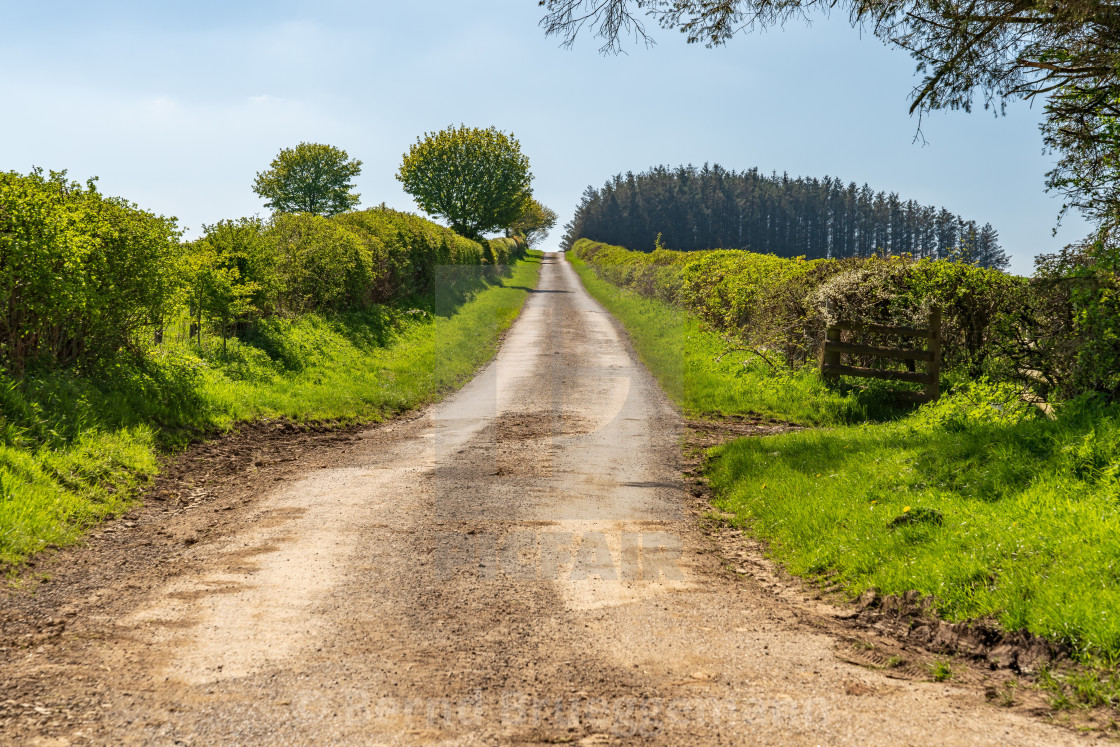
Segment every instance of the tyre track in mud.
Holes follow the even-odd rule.
[[[708,504],[682,477],[681,441],[688,426],[635,356],[615,322],[585,291],[561,255],[547,255],[538,285],[495,359],[463,391],[413,417],[254,460],[255,470],[218,481],[192,511],[139,511],[131,541],[115,544],[118,563],[105,558],[105,541],[61,554],[38,569],[59,574],[33,598],[16,594],[1,619],[0,671],[10,697],[0,695],[0,734],[9,743],[72,744],[464,744],[515,743],[813,744],[832,743],[1060,744],[1078,737],[1019,710],[988,706],[979,687],[902,679],[843,660],[845,610],[808,597],[753,550],[728,565],[728,536],[714,543],[702,519]]]

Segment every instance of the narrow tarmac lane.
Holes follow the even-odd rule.
[[[298,479],[277,483],[225,538],[191,545],[181,574],[153,586],[119,587],[113,615],[82,641],[81,656],[37,662],[39,675],[61,690],[96,683],[108,698],[81,727],[50,743],[226,744],[615,743],[712,744],[1057,744],[1075,741],[1074,733],[984,703],[974,689],[893,679],[835,658],[835,639],[757,581],[728,574],[698,528],[680,477],[680,416],[632,353],[613,320],[584,290],[562,255],[546,255],[540,282],[495,360],[461,391],[416,419],[372,429],[328,469],[309,464]]]

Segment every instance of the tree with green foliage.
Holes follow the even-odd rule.
[[[819,178],[760,173],[757,168],[742,171],[726,170],[718,164],[705,164],[702,168],[657,166],[643,173],[616,174],[599,189],[587,189],[561,244],[567,250],[581,237],[644,251],[654,250],[656,236],[660,233],[666,246],[683,251],[722,248],[740,248],[787,257],[804,256],[809,259],[903,255],[919,258],[953,258],[1003,270],[1009,262],[999,244],[997,230],[935,208],[828,176]]]
[[[223,337],[223,350],[232,327],[236,322],[246,322],[262,316],[272,309],[275,298],[283,290],[277,253],[265,230],[264,224],[257,218],[243,218],[236,220],[223,220],[213,225],[203,225],[204,236],[190,244],[186,259],[186,297],[191,323],[201,342],[204,321],[208,321]]]
[[[228,255],[215,245],[204,239],[195,243],[189,256],[188,273],[191,294],[188,301],[192,325],[201,343],[203,318],[211,321],[219,330],[225,352],[231,324],[236,318],[252,310],[252,297],[258,289],[255,283],[243,279],[235,258]]]
[[[526,197],[520,215],[507,230],[508,236],[521,236],[529,247],[535,246],[544,239],[555,225],[558,219],[557,213],[531,197]]]
[[[603,51],[617,51],[627,34],[649,43],[645,19],[685,32],[688,41],[721,46],[739,32],[783,25],[787,20],[808,18],[811,13],[846,12],[852,25],[868,29],[885,42],[906,50],[915,58],[921,79],[912,91],[911,113],[951,108],[970,111],[977,98],[987,107],[1002,107],[1008,101],[1040,98],[1046,102],[1042,127],[1047,145],[1063,155],[1049,177],[1048,186],[1066,194],[1068,207],[1076,207],[1107,230],[1120,225],[1120,125],[1120,12],[1115,3],[1092,0],[973,0],[967,3],[940,0],[892,0],[888,2],[799,0],[539,0],[548,13],[541,22],[549,34],[560,34],[569,45],[584,28],[605,40]]]
[[[257,173],[253,191],[266,200],[266,206],[279,213],[294,213],[303,212],[326,216],[330,216],[350,210],[358,205],[360,195],[353,192],[354,185],[352,181],[361,171],[361,161],[349,158],[346,151],[329,145],[303,142],[294,148],[283,149],[271,163],[268,170]]]
[[[454,231],[469,238],[478,239],[485,233],[511,227],[522,214],[526,199],[530,197],[532,176],[527,157],[522,154],[518,140],[492,127],[484,129],[461,126],[448,128],[436,133],[424,133],[404,156],[397,178],[426,213],[446,219]]]
[[[1065,399],[1089,391],[1105,394],[1112,402],[1120,401],[1120,249],[1100,239],[1068,247],[1055,254],[1039,256],[1036,260],[1036,272],[1031,281],[1032,296],[1007,321],[1007,330],[1003,335],[1005,354],[1014,360],[1020,370],[1031,370],[1044,396]]]

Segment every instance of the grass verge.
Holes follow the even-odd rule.
[[[619,287],[601,279],[592,267],[570,252],[566,255],[588,292],[625,326],[637,353],[672,399],[691,415],[728,415],[754,413],[807,425],[833,425],[894,417],[898,411],[889,405],[883,388],[827,388],[813,368],[790,369],[777,355],[735,349],[735,345],[703,325],[695,316],[665,303]]]
[[[577,260],[573,261],[589,291],[625,325],[641,357],[685,411],[735,413],[751,410],[804,423],[835,426],[730,442],[714,450],[709,467],[718,508],[736,517],[731,521],[767,542],[772,555],[795,574],[841,584],[854,596],[872,587],[885,595],[916,590],[935,599],[935,611],[952,621],[992,616],[1008,630],[1024,629],[1070,645],[1084,662],[1113,668],[1120,653],[1120,407],[1087,398],[1060,405],[1053,421],[1020,401],[1014,387],[963,381],[940,400],[886,422],[868,422],[877,412],[857,394],[831,391],[810,371],[773,371],[766,367],[715,364],[713,360],[727,345],[677,308],[610,286]]]
[[[1085,655],[1120,655],[1120,515],[1116,480],[1100,471],[1119,457],[1120,409],[1069,404],[1054,422],[1030,415],[1015,423],[979,419],[929,422],[932,408],[974,413],[975,386],[893,424],[791,433],[771,438],[738,440],[720,447],[713,453],[712,476],[719,507],[736,515],[735,522],[769,542],[773,554],[795,573],[842,582],[852,595],[872,588],[889,595],[914,590],[935,597],[937,612],[953,621],[994,616],[1006,630],[1024,629],[1069,644]]]
[[[203,349],[192,343],[167,344],[143,353],[133,353],[82,371],[34,371],[18,379],[0,377],[0,566],[14,567],[43,547],[72,544],[89,525],[133,506],[140,486],[158,469],[158,454],[242,421],[265,417],[299,420],[377,421],[435,400],[465,383],[495,353],[501,333],[511,325],[539,275],[541,253],[533,251],[502,278],[479,277],[471,294],[453,299],[422,299],[406,304],[332,316],[314,314],[294,319],[275,319],[256,325],[252,335]]]

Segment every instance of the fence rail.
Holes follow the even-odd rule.
[[[828,328],[821,356],[821,374],[828,378],[847,376],[923,384],[923,392],[899,392],[903,398],[919,401],[932,401],[939,397],[941,309],[933,306],[930,311],[927,329],[839,321]],[[859,333],[869,333],[925,340],[925,349],[912,349],[874,346],[842,341],[843,331]],[[842,361],[842,355],[854,355],[878,359],[909,361],[913,369],[919,361],[924,364],[925,372],[902,371],[846,365]]]

